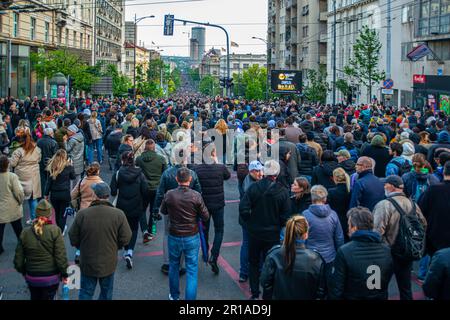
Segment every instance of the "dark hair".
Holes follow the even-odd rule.
[[[177,181],[180,183],[184,183],[188,182],[191,176],[191,173],[189,169],[185,167],[182,167],[177,170]]]
[[[329,161],[337,161],[337,160],[336,156],[335,156],[333,151],[329,150],[325,150],[322,155],[321,160],[322,162]]]
[[[5,155],[1,155],[0,158],[0,172],[3,173],[7,172],[8,170],[9,164],[9,160],[7,156]]]
[[[88,176],[95,176],[99,174],[100,170],[100,164],[98,162],[94,162],[88,166],[86,170],[87,177]]]
[[[132,151],[128,151],[128,152],[123,153],[121,157],[122,165],[125,166],[134,166],[134,153]]]
[[[440,152],[439,159],[440,165],[443,166],[449,161],[450,161],[450,152],[442,152],[441,154]]]
[[[299,135],[299,142],[302,143],[306,143],[307,139],[307,135],[303,133]]]
[[[403,145],[397,142],[392,142],[390,145],[391,150],[396,153],[397,156],[400,156],[403,152]]]
[[[373,230],[374,226],[374,221],[373,216],[370,210],[367,208],[360,206],[359,206],[349,210],[347,213],[347,217],[351,225],[359,230]]]
[[[444,166],[444,175],[446,176],[450,176],[450,160],[446,162]]]

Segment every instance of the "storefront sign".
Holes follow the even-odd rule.
[[[57,85],[51,85],[51,93],[50,95],[51,99],[56,99],[57,97]]]
[[[450,96],[448,95],[440,95],[440,110],[444,112],[446,115],[450,115]]]
[[[301,71],[279,70],[272,70],[271,75],[271,87],[273,93],[296,94],[300,94],[302,90],[302,75]]]
[[[413,78],[413,82],[414,84],[418,83],[423,84],[426,82],[426,76],[424,75],[414,75]]]

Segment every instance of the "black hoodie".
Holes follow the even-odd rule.
[[[333,187],[336,185],[335,184],[332,177],[333,177],[333,172],[337,167],[338,169],[338,163],[335,161],[326,161],[321,164],[322,165],[316,166],[313,170],[313,172],[311,184],[312,186],[317,185],[321,185],[328,189]]]

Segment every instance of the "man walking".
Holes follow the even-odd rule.
[[[102,182],[91,186],[97,199],[91,203],[90,207],[79,211],[76,216],[69,232],[70,241],[72,246],[80,249],[81,288],[79,294],[79,300],[92,300],[98,282],[101,289],[99,300],[112,300],[114,275],[117,264],[117,252],[123,247],[128,244],[131,239],[132,234],[124,212],[114,207],[109,203],[110,189],[106,183]]]
[[[168,240],[169,256],[169,261],[170,265],[169,270],[170,300],[179,300],[180,293],[179,286],[179,273],[181,256],[184,254],[187,273],[185,296],[185,300],[195,300],[197,295],[198,253],[199,255],[200,241],[198,222],[201,218],[205,223],[209,218],[209,214],[200,193],[189,188],[192,178],[190,170],[184,167],[177,169],[176,180],[178,184],[178,188],[168,191],[164,197],[161,207],[161,213],[169,218],[170,223]]]
[[[73,186],[77,184],[84,170],[84,149],[85,147],[83,134],[80,131],[76,125],[70,125],[68,128],[68,142],[65,137],[65,149],[70,159],[72,159],[73,164],[76,178],[73,182]]]

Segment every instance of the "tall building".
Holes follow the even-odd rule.
[[[122,72],[124,68],[124,60],[125,52],[123,44],[124,44],[125,32],[125,5],[124,0],[96,0],[95,5],[95,58],[94,56],[95,63],[100,63],[104,66],[111,64],[115,65]]]
[[[135,45],[131,42],[125,42],[125,70],[124,74],[133,80],[134,78],[134,70],[135,66],[141,66],[145,75],[149,67],[150,57],[150,50],[147,49],[141,46]],[[136,58],[133,57],[136,53]]]
[[[137,27],[134,21],[126,21],[125,24],[125,42],[130,42],[134,43],[136,41],[137,37]]]
[[[191,46],[190,48],[191,58],[195,63],[200,64],[203,56],[206,52],[205,53],[206,48],[205,43],[205,37],[206,29],[203,27],[193,27],[191,33],[191,43],[190,41]]]
[[[269,16],[268,25],[268,46],[270,49],[270,57],[269,70],[279,69],[292,70],[303,70],[306,76],[306,70],[311,69],[318,70],[319,66],[326,66],[327,42],[327,0],[269,0],[268,5]]]

